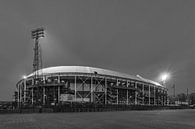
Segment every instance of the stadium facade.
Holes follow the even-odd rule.
[[[104,69],[91,67],[79,66],[59,66],[55,67],[51,67],[42,69],[38,71],[38,75],[35,79],[35,72],[22,79],[16,84],[17,90],[17,99],[18,104],[23,105],[30,105],[34,106],[39,105],[57,105],[69,102],[82,103],[104,104],[133,105],[166,105],[167,101],[167,89],[162,85],[156,82],[143,78],[139,76],[134,76],[122,73]]]

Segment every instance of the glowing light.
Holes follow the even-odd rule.
[[[170,77],[169,73],[163,73],[161,76],[161,81],[165,82],[166,80],[170,78]]]
[[[25,79],[28,77],[25,75],[23,75],[22,78]]]

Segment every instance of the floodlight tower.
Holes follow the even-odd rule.
[[[33,71],[35,74],[34,78],[35,77],[36,79],[39,74],[39,70],[42,69],[42,61],[41,50],[39,42],[39,39],[44,37],[44,28],[40,27],[42,28],[38,28],[34,30],[32,30],[32,39],[33,39],[35,40],[34,53],[33,67]]]

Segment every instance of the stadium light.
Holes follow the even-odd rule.
[[[42,27],[40,28],[38,28],[32,31],[32,38],[35,39],[43,38],[44,36],[44,28]]]
[[[25,75],[23,75],[22,78],[25,79],[28,77]]]
[[[161,82],[162,82],[164,86],[166,82],[170,77],[170,74],[168,73],[162,73],[160,79],[161,77]]]
[[[162,81],[166,81],[168,77],[168,74],[163,74],[161,78]]]

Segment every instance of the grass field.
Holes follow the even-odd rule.
[[[31,114],[0,114],[0,129],[195,129],[195,109],[187,110],[166,110],[144,111],[131,111],[109,112],[92,112],[72,113],[53,113]]]

